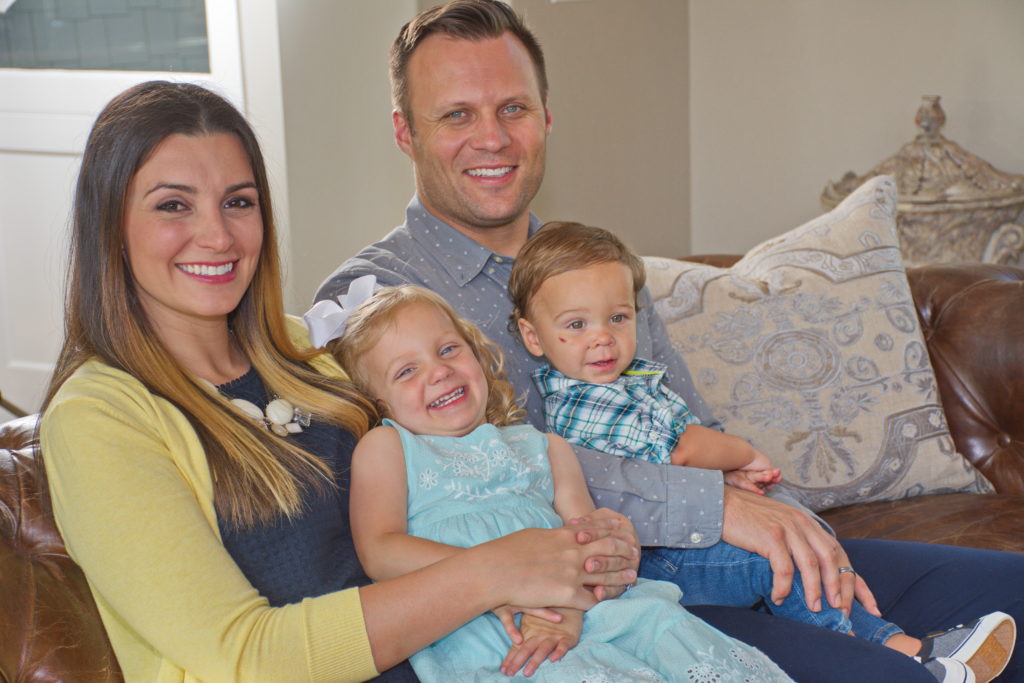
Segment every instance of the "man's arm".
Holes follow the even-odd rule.
[[[721,471],[665,465],[614,456],[573,445],[584,473],[588,487],[597,506],[610,508],[627,516],[634,524],[642,546],[707,547],[721,539],[723,514],[723,476]]]

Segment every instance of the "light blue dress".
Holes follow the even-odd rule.
[[[553,488],[545,436],[527,424],[501,428],[486,423],[464,437],[417,436],[388,419],[384,421],[400,433],[407,469],[409,534],[466,548],[530,527],[553,528],[563,526],[553,507]],[[601,602],[586,613],[580,643],[559,662],[546,662],[527,680],[556,683],[621,683],[625,681],[771,682],[791,680],[758,650],[730,638],[685,611],[678,603],[681,593],[673,583],[642,580],[620,598]],[[509,681],[498,669],[511,643],[497,617],[488,612],[411,657],[417,676],[425,683],[450,683],[454,681]]]

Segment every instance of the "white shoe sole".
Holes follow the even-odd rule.
[[[1016,637],[1016,625],[1011,616],[996,611],[980,621],[971,634],[957,650],[945,656],[964,662],[974,673],[977,683],[988,683],[999,675],[1005,668],[1012,653]]]

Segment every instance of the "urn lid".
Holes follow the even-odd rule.
[[[899,207],[901,211],[933,210],[958,207],[966,209],[972,204],[992,208],[1021,202],[1024,197],[1024,176],[1002,172],[942,135],[940,131],[947,118],[939,103],[940,96],[924,96],[914,120],[921,132],[911,141],[903,145],[897,153],[881,162],[865,174],[859,176],[850,170],[838,181],[828,183],[821,195],[822,204],[829,210],[869,178],[882,174],[894,177],[899,192]]]

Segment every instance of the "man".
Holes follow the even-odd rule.
[[[512,259],[540,223],[528,208],[543,178],[546,139],[552,128],[543,55],[536,41],[511,9],[496,0],[458,0],[421,13],[402,29],[391,50],[395,142],[414,162],[416,194],[406,211],[406,223],[341,266],[317,291],[317,300],[342,295],[353,278],[373,273],[381,284],[416,283],[439,291],[461,314],[475,321],[506,353],[510,378],[519,392],[527,395],[530,421],[543,429],[543,406],[529,379],[536,362],[507,330],[511,308],[506,289]],[[621,511],[632,519],[645,550],[643,568],[679,564],[681,549],[707,546],[721,539],[769,558],[775,574],[773,598],[787,595],[795,568],[799,570],[811,606],[823,598],[833,605],[848,604],[854,594],[871,610],[875,599],[859,574],[838,569],[851,566],[868,579],[888,617],[916,636],[1000,609],[1024,620],[1024,595],[1017,585],[1024,572],[1024,558],[1007,554],[871,541],[837,542],[815,519],[799,508],[723,486],[721,472],[652,464],[578,449],[595,503]],[[863,680],[866,670],[872,680],[935,680],[908,657],[857,639],[739,608],[699,607],[691,610],[722,630],[763,650],[792,676],[805,680]],[[638,355],[667,364],[667,381],[707,426],[719,426],[696,391],[683,361],[674,351],[644,289],[638,319]]]

